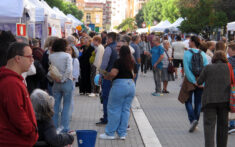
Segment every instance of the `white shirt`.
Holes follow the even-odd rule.
[[[189,48],[189,39],[187,39],[185,40],[184,41],[185,46],[188,50]]]
[[[184,42],[180,41],[177,41],[172,43],[172,47],[174,52],[173,51],[174,57],[174,59],[181,59],[182,60],[184,55],[184,51],[186,47]]]
[[[97,72],[99,70],[102,63],[102,59],[104,54],[104,49],[103,45],[100,44],[96,49],[95,59],[93,64],[96,68]]]
[[[169,64],[169,62],[168,57],[169,56],[170,59],[172,54],[172,50],[170,47],[167,52],[168,54],[169,55],[167,57],[166,51],[164,48],[165,52],[164,50],[164,56],[162,60],[163,66],[163,68],[167,68]]]
[[[73,79],[75,79],[74,82],[78,82],[78,78],[80,75],[80,64],[77,58],[73,58],[72,61],[73,59],[73,69],[72,76],[73,74]]]

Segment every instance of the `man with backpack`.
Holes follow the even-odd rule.
[[[184,57],[183,61],[186,78],[188,79],[188,81],[196,86],[195,90],[191,91],[190,95],[188,99],[185,103],[186,108],[188,115],[189,120],[191,125],[189,131],[190,132],[194,132],[198,124],[199,119],[201,110],[201,98],[203,90],[203,86],[202,85],[198,86],[196,84],[196,80],[199,76],[204,66],[206,66],[208,63],[206,56],[206,54],[198,49],[198,48],[200,44],[200,40],[198,37],[194,36],[192,36],[189,42],[189,50],[185,51],[184,53]],[[193,107],[192,103],[194,103],[194,107]],[[194,94],[194,99],[192,97]]]

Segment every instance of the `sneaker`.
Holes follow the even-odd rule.
[[[99,138],[102,139],[109,140],[113,140],[117,138],[114,136],[110,136],[106,135],[106,133],[102,134],[100,134]]]
[[[196,120],[194,120],[191,124],[189,131],[190,133],[194,132],[198,124],[198,121]]]
[[[125,140],[126,138],[126,136],[123,136],[118,138],[121,140]]]
[[[162,96],[164,95],[159,93],[153,92],[152,95],[155,96]]]
[[[97,96],[93,93],[89,94],[89,97],[93,97]]]
[[[162,90],[162,94],[163,93],[169,94],[170,92],[166,90]]]
[[[130,131],[131,130],[130,125],[128,125],[127,130],[128,131]]]

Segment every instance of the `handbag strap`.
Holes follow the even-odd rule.
[[[231,64],[229,63],[227,63],[229,68],[230,74],[230,76],[231,84],[235,84],[234,75],[233,69]]]

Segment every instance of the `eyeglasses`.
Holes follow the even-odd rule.
[[[29,55],[25,56],[21,56],[24,57],[28,58],[33,59],[33,55]]]

